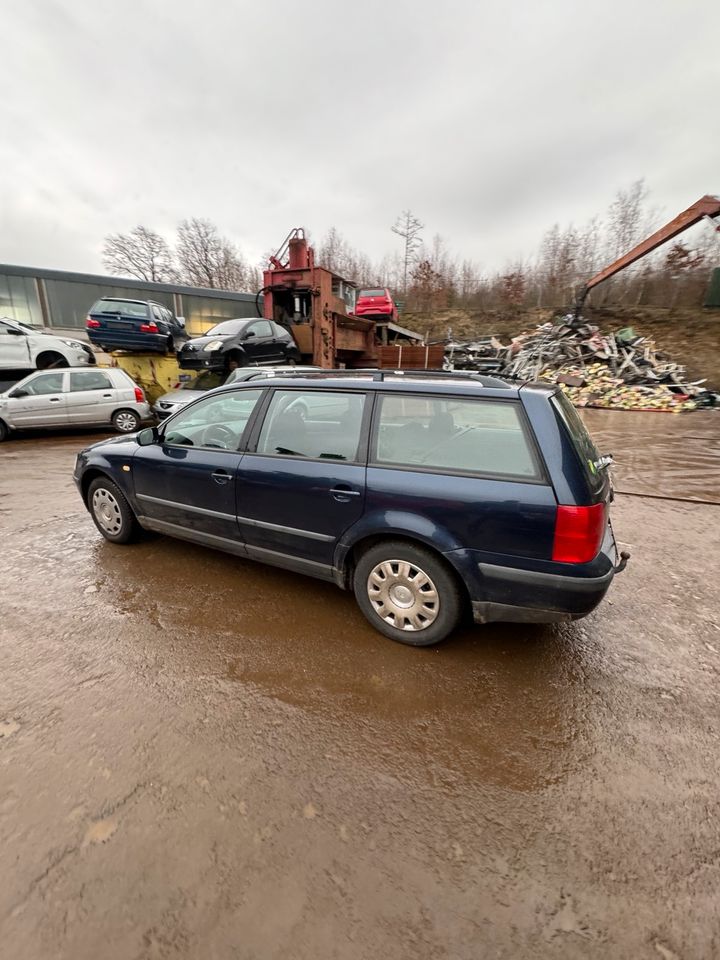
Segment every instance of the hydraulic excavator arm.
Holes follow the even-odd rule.
[[[716,231],[720,231],[720,224],[714,218],[720,216],[720,197],[705,195],[683,212],[590,279],[581,291],[576,304],[575,317],[578,318],[586,298],[593,288],[704,219],[708,220]]]

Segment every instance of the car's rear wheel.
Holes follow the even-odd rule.
[[[1,419],[0,422],[0,442],[4,441],[7,437],[9,433],[7,426]]]
[[[388,540],[375,545],[362,554],[355,568],[353,586],[358,605],[370,623],[379,631],[395,641],[414,646],[428,646],[442,641],[456,628],[462,612],[462,597],[457,581],[453,573],[436,554],[419,546],[403,541]]]
[[[60,368],[69,366],[67,359],[59,353],[48,351],[38,355],[36,362],[36,366],[38,370],[43,370],[53,368]]]
[[[122,544],[130,542],[138,537],[140,529],[134,514],[122,492],[113,482],[104,477],[97,477],[90,485],[87,496],[87,502],[93,519],[99,531],[108,541]]]
[[[134,432],[138,430],[140,426],[140,419],[134,411],[127,409],[117,411],[113,414],[112,421],[113,425],[117,432],[125,434]]]

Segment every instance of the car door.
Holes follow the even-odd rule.
[[[19,383],[9,394],[9,415],[15,427],[52,427],[68,423],[65,388],[67,373],[63,371],[53,371],[34,374]]]
[[[35,364],[31,364],[28,344],[27,335],[17,327],[0,319],[0,369],[26,369]]]
[[[272,362],[283,358],[284,354],[281,346],[275,339],[270,321],[264,320],[258,320],[248,325],[244,330],[242,336],[242,346],[250,360],[255,363]]]
[[[237,472],[241,457],[240,450],[245,432],[263,390],[241,388],[234,391],[205,397],[168,419],[159,432],[158,443],[139,447],[132,464],[133,486],[143,524],[153,529],[238,553],[244,553],[235,511]]]
[[[261,426],[258,421],[238,471],[237,512],[248,554],[254,558],[331,579],[335,544],[346,530],[361,517],[364,507],[367,421],[369,403],[365,394],[358,391],[297,390],[276,388],[272,391]]]
[[[113,411],[116,405],[115,389],[108,373],[101,370],[78,371],[69,372],[69,385],[66,397],[68,421],[71,424],[90,424],[109,423]]]

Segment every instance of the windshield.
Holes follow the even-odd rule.
[[[367,290],[360,290],[358,294],[358,299],[368,297],[381,297],[386,298],[386,293],[385,289],[369,289]]]
[[[202,371],[194,378],[188,381],[182,382],[179,389],[198,391],[210,390],[223,384],[225,380],[225,376],[224,372],[207,371]]]
[[[203,336],[234,335],[239,334],[249,321],[246,319],[230,319],[222,322],[216,325],[206,332]]]

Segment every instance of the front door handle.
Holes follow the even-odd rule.
[[[214,481],[220,485],[224,485],[232,479],[232,475],[223,469],[220,469],[213,472],[211,476]]]
[[[60,399],[62,398],[56,397],[50,397],[49,400],[49,402],[60,402]]]
[[[338,485],[330,490],[331,497],[340,502],[346,502],[351,498],[361,496],[361,492],[357,490],[352,489],[348,486],[342,485]]]

